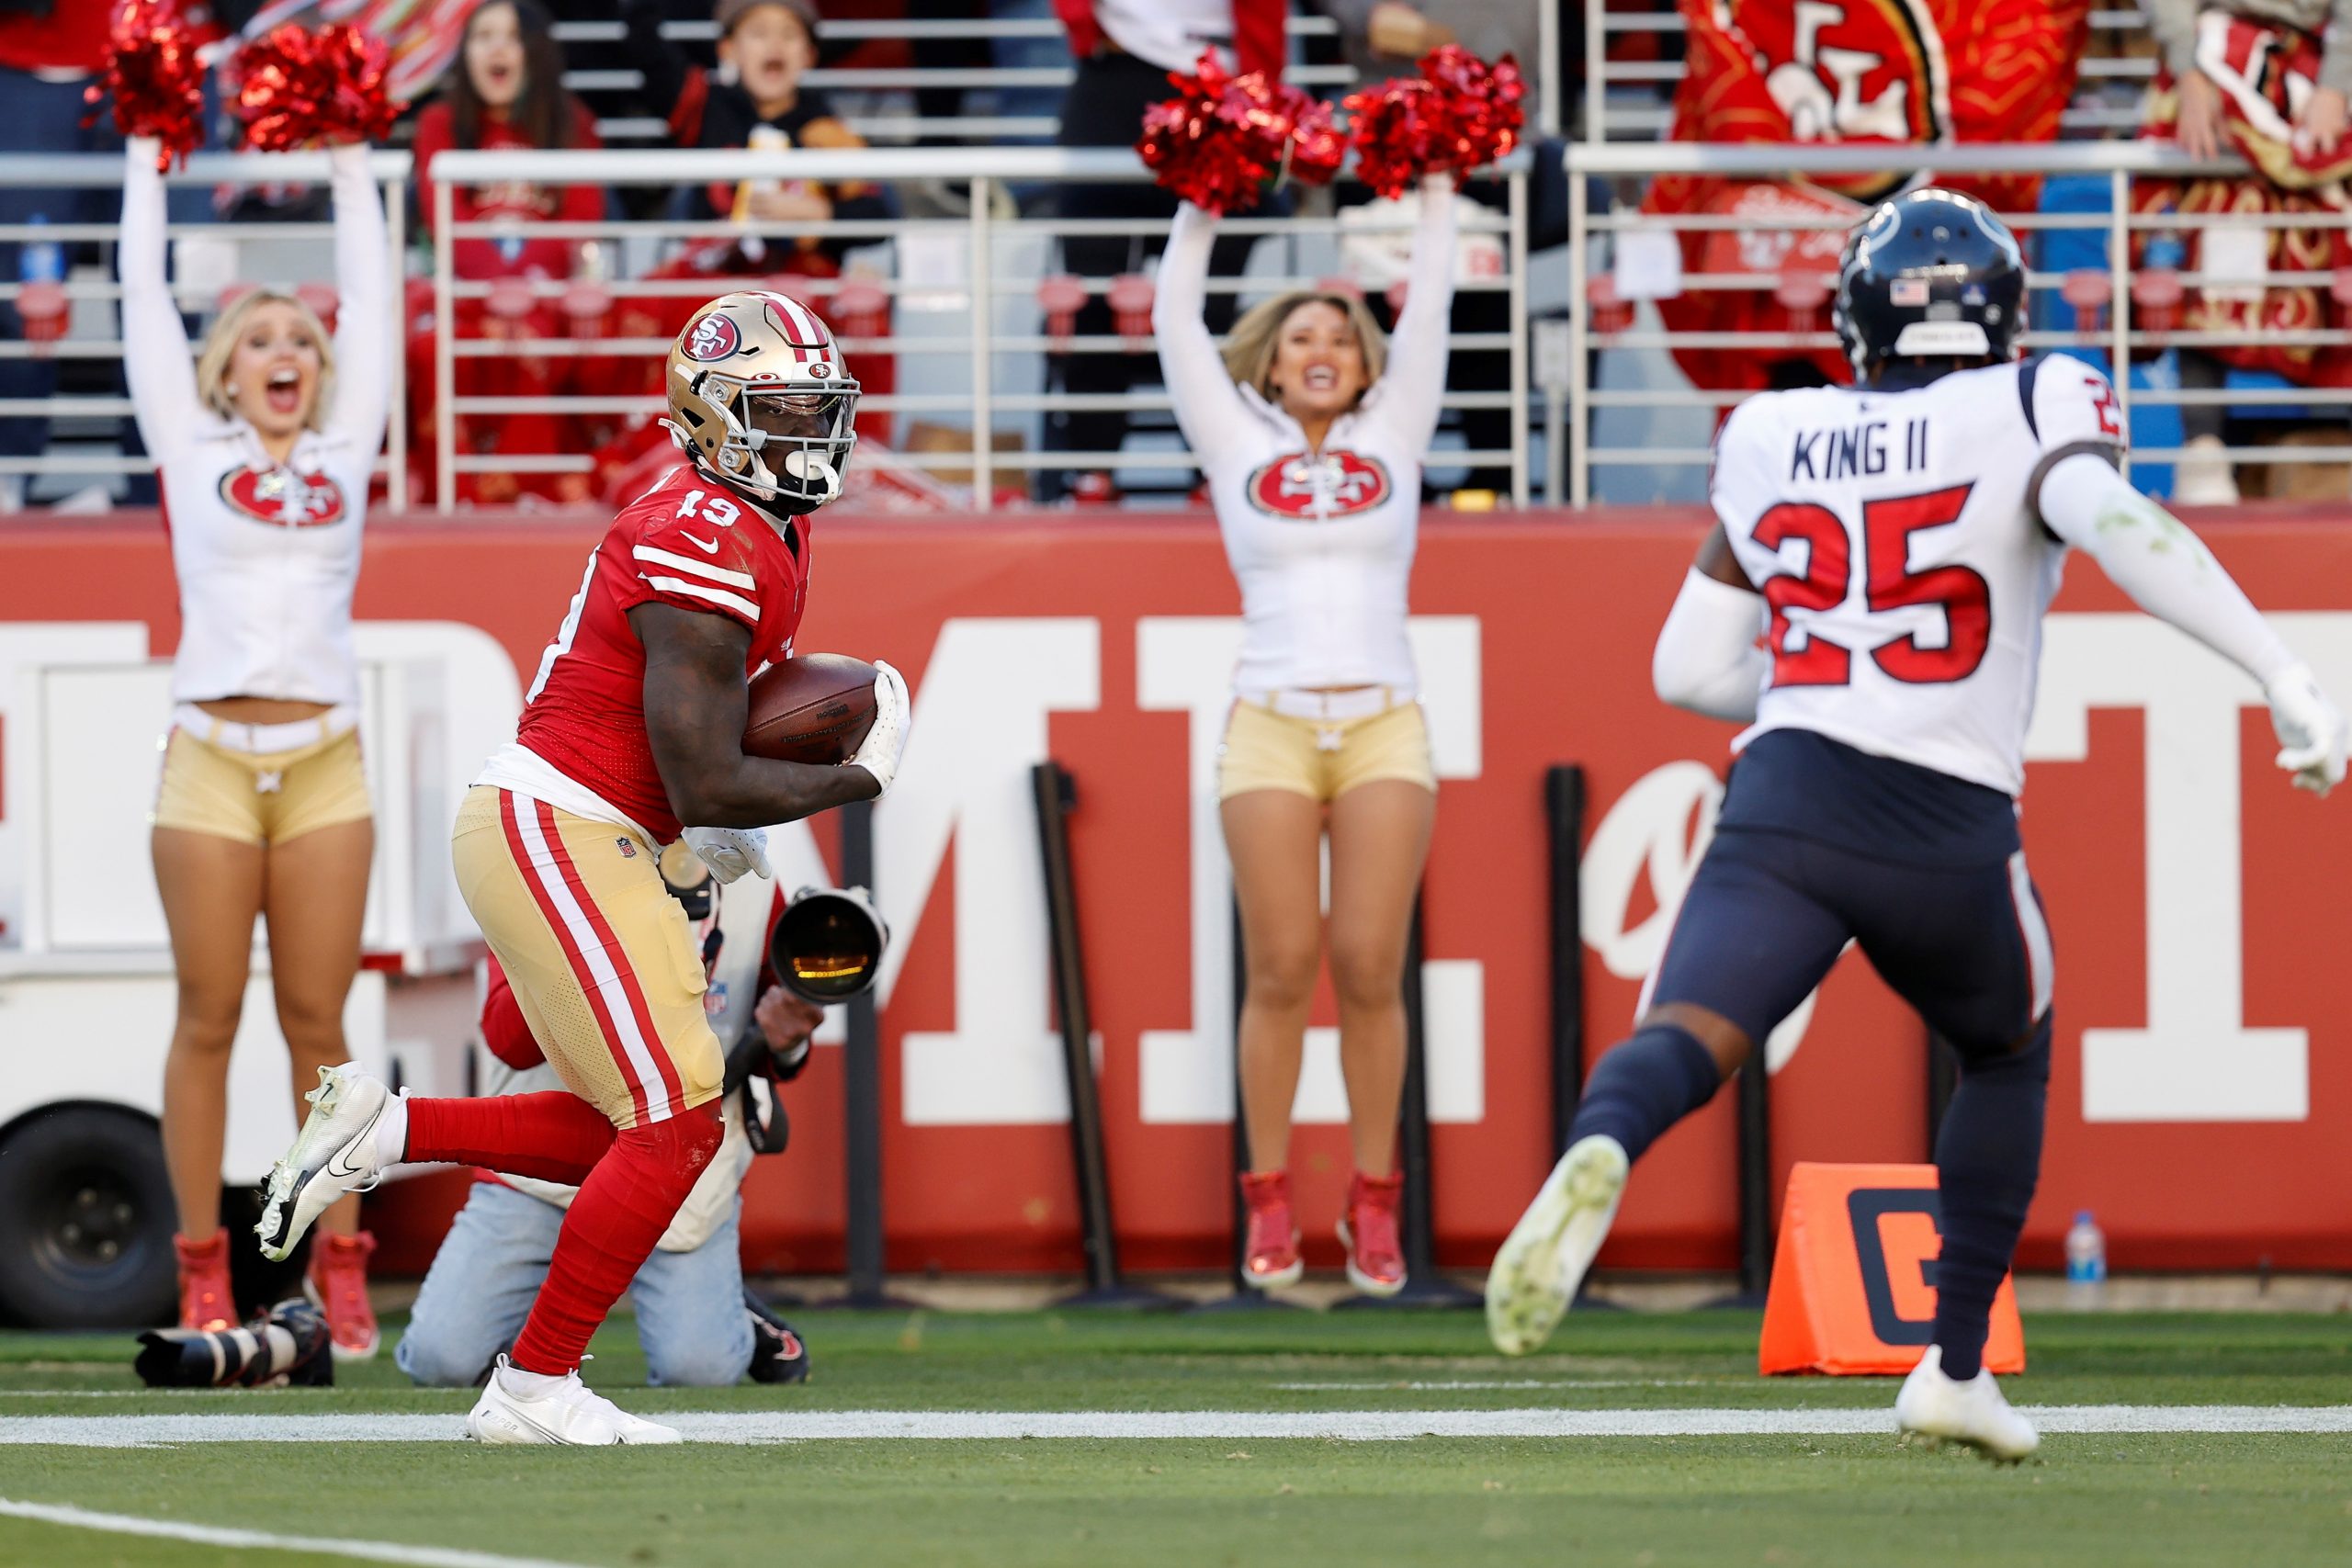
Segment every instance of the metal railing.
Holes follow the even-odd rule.
[[[975,508],[987,511],[998,470],[1190,468],[1189,456],[1175,450],[1000,452],[993,423],[997,413],[1170,410],[1164,392],[1106,397],[1012,393],[999,389],[999,355],[1149,354],[1149,345],[1123,335],[1061,337],[999,321],[1034,307],[1036,276],[1007,276],[1000,252],[1009,241],[1078,234],[1152,236],[1166,231],[1164,220],[996,216],[1001,185],[1148,181],[1139,160],[1124,149],[876,149],[724,152],[451,152],[435,158],[431,172],[435,306],[435,500],[441,511],[454,510],[462,475],[581,472],[593,467],[589,455],[470,453],[459,450],[458,421],[518,412],[584,415],[659,412],[659,397],[552,396],[520,400],[458,393],[456,365],[462,359],[662,355],[669,339],[535,337],[526,342],[458,335],[461,302],[488,298],[495,286],[457,276],[454,248],[461,242],[514,235],[513,225],[455,220],[456,188],[511,181],[616,186],[696,186],[752,180],[872,183],[935,178],[972,183],[968,218],[821,223],[655,220],[531,223],[529,237],[658,245],[706,238],[951,239],[959,245],[961,273],[952,285],[899,277],[869,279],[895,300],[922,293],[960,295],[965,325],[959,337],[885,334],[844,339],[847,353],[963,362],[913,379],[921,389],[865,399],[861,409],[879,412],[969,412],[969,450],[872,454],[887,466],[970,471]],[[1464,218],[1464,230],[1498,234],[1507,258],[1501,279],[1462,279],[1458,288],[1506,293],[1511,332],[1454,336],[1455,347],[1509,353],[1508,393],[1448,395],[1450,409],[1507,407],[1515,412],[1509,448],[1443,454],[1445,461],[1510,466],[1513,503],[1529,502],[1529,371],[1525,336],[1528,158],[1523,152],[1500,168],[1509,205],[1499,221]],[[1340,231],[1336,218],[1232,219],[1229,232],[1298,238]],[[615,293],[710,297],[729,286],[724,276],[614,283]],[[1309,276],[1210,280],[1212,292],[1257,292],[1316,282]],[[551,280],[537,286],[541,299],[559,296],[567,285]]]
[[[324,186],[332,170],[323,152],[277,154],[198,153],[165,176],[168,185],[206,186]],[[0,154],[0,188],[120,191],[123,157],[107,153]],[[413,161],[405,151],[371,152],[368,168],[384,198],[395,308],[407,251],[406,197]],[[0,476],[137,474],[152,468],[151,460],[135,455],[48,454],[0,457]],[[395,510],[406,506],[408,439],[404,366],[397,337],[388,355],[390,376],[387,455],[389,500]],[[284,241],[332,241],[332,221],[171,224],[172,242],[198,236],[254,243]],[[36,344],[18,339],[0,339],[0,359],[120,359],[119,317],[110,332]],[[0,400],[0,418],[119,418],[134,412],[129,398],[60,397],[32,400]],[[0,225],[0,242],[67,245],[116,241],[119,224],[111,221]],[[121,286],[111,277],[66,281],[65,293],[74,306],[119,304]],[[173,290],[185,313],[209,314],[219,291],[200,290],[176,279]],[[0,300],[13,302],[24,289],[19,282],[0,280]],[[297,280],[274,277],[237,281],[284,284]]]
[[[1765,332],[1596,331],[1584,303],[1591,299],[1596,239],[1635,232],[1678,234],[1709,230],[1753,232],[1844,233],[1849,220],[1590,210],[1587,177],[1633,179],[1660,175],[1708,175],[1776,182],[1810,175],[1888,174],[1931,166],[1938,175],[2096,175],[2107,181],[2108,211],[2003,213],[2023,239],[2043,231],[2088,231],[2106,240],[2107,321],[2096,330],[2028,330],[2026,349],[2080,348],[2107,355],[2127,426],[2134,405],[2352,407],[2352,389],[2194,389],[2133,386],[2127,371],[2136,357],[2167,348],[2352,347],[2352,331],[2327,327],[2289,333],[2150,330],[2133,322],[2132,243],[2135,235],[2207,229],[2352,228],[2352,212],[2178,215],[2133,211],[2135,182],[2248,173],[2237,159],[2195,162],[2165,143],[2132,141],[2025,145],[1957,144],[1918,149],[1917,157],[1891,164],[1884,148],[1571,142],[1567,148],[1571,320],[1566,404],[1579,430],[1591,430],[1595,412],[1605,408],[1722,409],[1747,395],[1670,384],[1634,391],[1594,389],[1592,353],[1681,349],[1804,355],[1838,348],[1835,333],[1825,330]],[[1628,446],[1600,449],[1582,440],[1570,443],[1568,502],[1580,507],[1591,501],[1594,467],[1702,466],[1713,457],[1707,446]],[[2352,457],[2352,446],[2223,448],[2199,456],[2260,463],[2341,462]],[[1683,289],[1771,293],[1783,280],[1774,272],[1685,274]],[[2215,286],[2240,288],[2289,285],[2325,289],[2335,276],[2323,272],[2213,276]],[[2029,298],[2055,294],[2067,281],[2064,272],[2039,270],[2029,274]],[[2135,449],[2134,459],[2163,462],[2182,457],[2180,447]],[[2190,289],[2210,280],[2199,272],[2180,272],[2177,280]]]

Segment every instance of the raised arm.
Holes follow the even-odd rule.
[[[339,298],[334,402],[329,412],[331,431],[372,453],[382,442],[388,413],[390,363],[392,342],[392,286],[386,225],[380,197],[368,170],[368,146],[351,143],[331,149],[336,283]]]
[[[1217,219],[1189,202],[1181,205],[1159,265],[1151,321],[1163,374],[1185,442],[1204,468],[1213,460],[1221,429],[1246,413],[1240,396],[1204,320],[1205,282]]]
[[[2324,794],[2346,776],[2346,718],[2323,692],[2310,668],[2296,658],[2199,537],[2163,508],[2139,493],[2102,454],[2078,452],[2060,458],[2041,479],[2033,504],[2051,533],[2097,559],[2107,575],[2143,609],[2190,636],[2245,670],[2263,687],[2282,748],[2277,765],[2293,774],[2296,785]]]
[[[160,143],[153,138],[131,138],[127,144],[122,214],[118,249],[122,291],[121,310],[125,371],[145,448],[161,464],[186,449],[192,434],[209,418],[199,397],[185,328],[167,282],[165,196],[157,164]]]
[[[1399,315],[1373,412],[1398,440],[1417,452],[1426,448],[1436,429],[1446,379],[1456,244],[1457,200],[1453,175],[1434,175],[1424,177],[1418,194],[1419,209],[1405,305]]]

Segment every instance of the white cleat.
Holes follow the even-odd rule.
[[[385,1168],[397,1160],[382,1158],[375,1134],[390,1091],[356,1062],[320,1070],[320,1085],[306,1097],[312,1106],[293,1145],[273,1167],[266,1190],[266,1208],[255,1228],[264,1256],[276,1261],[286,1258],[318,1215],[346,1193],[369,1190],[380,1180]]]
[[[1621,1144],[1605,1134],[1580,1139],[1566,1152],[1497,1255],[1486,1288],[1487,1322],[1490,1339],[1504,1355],[1526,1355],[1541,1348],[1568,1308],[1612,1224],[1628,1175],[1629,1160]]]
[[[468,1438],[484,1444],[593,1446],[678,1444],[684,1439],[676,1429],[630,1416],[588,1388],[574,1370],[540,1395],[520,1393],[507,1386],[508,1377],[515,1375],[506,1356],[502,1354],[465,1426]]]
[[[1930,1345],[1903,1385],[1895,1405],[1897,1425],[1906,1440],[1917,1436],[1934,1442],[1950,1441],[1973,1447],[1990,1459],[2014,1463],[2031,1456],[2038,1450],[2039,1438],[2033,1426],[2007,1404],[1990,1371],[1981,1368],[1974,1377],[1962,1382],[1945,1376],[1940,1368],[1940,1348]]]

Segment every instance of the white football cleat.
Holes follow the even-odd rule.
[[[273,1167],[266,1190],[266,1205],[255,1228],[264,1256],[276,1261],[286,1258],[318,1215],[346,1193],[369,1190],[380,1180],[385,1168],[398,1159],[382,1157],[375,1136],[390,1093],[385,1085],[355,1062],[320,1070],[320,1085],[306,1097],[312,1106],[293,1145]]]
[[[1963,1382],[1947,1377],[1940,1369],[1940,1347],[1930,1346],[1905,1382],[1894,1407],[1899,1430],[1907,1438],[1923,1437],[1934,1442],[1952,1441],[1974,1448],[1990,1459],[2016,1463],[2030,1456],[2038,1450],[2039,1438],[2033,1426],[2007,1404],[1990,1371],[1981,1368],[1975,1377]]]
[[[503,1353],[466,1423],[466,1436],[484,1444],[594,1446],[679,1444],[683,1439],[678,1430],[630,1416],[588,1388],[574,1370],[540,1395],[522,1394],[506,1386],[512,1368]]]
[[[1541,1348],[1568,1308],[1612,1224],[1628,1175],[1630,1162],[1623,1146],[1612,1137],[1598,1134],[1577,1141],[1564,1155],[1497,1255],[1486,1288],[1486,1316],[1490,1339],[1504,1355],[1526,1355]]]

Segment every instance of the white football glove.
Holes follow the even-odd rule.
[[[2346,716],[2324,694],[2309,667],[2299,663],[2282,672],[2265,689],[2280,749],[2276,765],[2292,774],[2294,786],[2323,795],[2346,778],[2347,742],[2352,734]]]
[[[910,727],[910,701],[903,677],[888,662],[876,660],[876,711],[870,729],[855,753],[843,765],[864,767],[878,783],[877,795],[888,793],[905,746]]]
[[[683,839],[721,884],[730,884],[747,873],[755,873],[763,879],[774,877],[765,853],[766,829],[690,827],[684,829]]]

